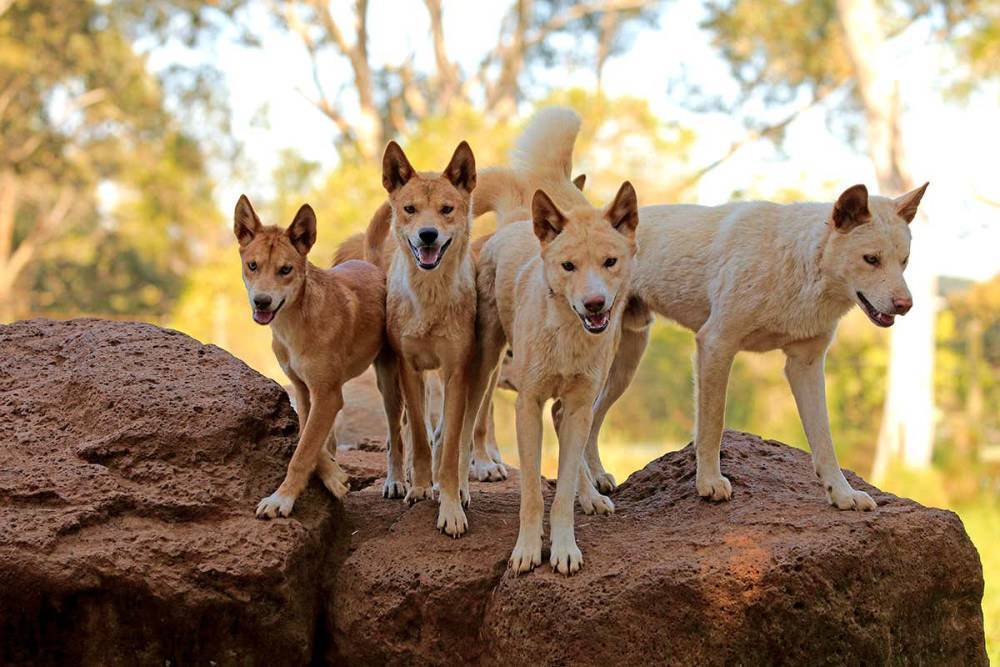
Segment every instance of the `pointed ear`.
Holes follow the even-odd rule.
[[[534,194],[532,202],[532,216],[535,235],[539,238],[543,245],[555,239],[562,231],[566,223],[567,219],[545,192],[538,190]]]
[[[605,212],[605,219],[618,231],[629,238],[633,238],[638,224],[638,212],[637,195],[630,181],[624,181],[614,199]]]
[[[578,190],[583,191],[585,186],[586,178],[586,174],[580,174],[572,180],[573,184]]]
[[[872,221],[868,205],[868,190],[862,183],[849,188],[842,193],[834,205],[831,217],[837,230],[845,233],[858,226]]]
[[[385,150],[383,157],[383,170],[382,179],[383,185],[387,192],[391,193],[408,182],[413,176],[415,171],[400,146],[394,141],[390,141]]]
[[[456,188],[464,190],[469,194],[473,191],[477,182],[475,159],[472,151],[467,141],[462,141],[458,146],[443,174]]]
[[[290,225],[286,230],[286,234],[297,251],[303,256],[307,255],[309,251],[315,242],[317,237],[315,213],[309,204],[304,204],[299,209]]]
[[[895,199],[894,201],[896,213],[908,223],[912,222],[916,215],[918,206],[930,182],[925,182],[923,185]]]
[[[244,247],[250,243],[262,227],[260,220],[245,194],[241,194],[234,211],[234,233],[241,247]]]

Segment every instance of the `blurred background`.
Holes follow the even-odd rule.
[[[504,163],[511,141],[536,108],[553,103],[572,105],[584,118],[574,173],[587,173],[587,194],[595,203],[608,200],[625,177],[634,181],[642,204],[685,202],[717,205],[731,199],[826,200],[858,181],[889,196],[932,181],[916,222],[909,281],[917,306],[890,331],[875,329],[857,309],[844,318],[829,357],[827,379],[833,432],[841,462],[889,491],[959,512],[980,551],[987,580],[984,606],[990,655],[1000,660],[1000,186],[995,166],[1000,149],[1000,4],[995,0],[495,0],[487,3],[452,0],[240,0],[139,2],[132,0],[0,0],[0,323],[22,318],[94,316],[150,321],[219,345],[280,382],[267,331],[251,322],[231,228],[231,212],[240,191],[249,194],[266,223],[286,225],[299,205],[308,200],[319,213],[319,240],[312,261],[324,266],[343,237],[362,229],[383,197],[378,158],[387,139],[397,138],[419,169],[441,169],[460,139],[470,141],[480,166]],[[689,442],[692,426],[691,333],[660,320],[636,380],[607,420],[602,455],[620,481],[653,458]],[[803,448],[806,444],[777,353],[739,356],[730,383],[727,424]],[[498,436],[509,459],[514,459],[512,397],[498,392]],[[547,443],[546,473],[555,476],[555,446]]]

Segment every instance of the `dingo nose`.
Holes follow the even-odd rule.
[[[418,236],[423,243],[429,245],[435,242],[438,237],[438,231],[434,228],[426,227],[420,229],[418,232]]]
[[[584,305],[587,310],[592,313],[600,313],[604,308],[606,300],[603,296],[591,296],[584,301]]]
[[[897,313],[902,315],[907,313],[912,308],[912,298],[908,297],[892,297],[892,303]]]
[[[259,310],[268,309],[272,302],[272,297],[265,295],[258,295],[253,297],[253,302],[255,306]]]

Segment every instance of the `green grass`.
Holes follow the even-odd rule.
[[[994,502],[985,502],[972,505],[964,505],[953,508],[960,516],[970,537],[979,551],[983,567],[985,582],[983,608],[987,650],[991,663],[1000,666],[1000,507]]]

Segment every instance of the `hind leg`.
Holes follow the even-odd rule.
[[[484,401],[476,419],[473,437],[473,450],[469,473],[472,478],[481,481],[501,481],[507,478],[507,472],[501,460],[495,441],[495,434],[493,430],[493,411],[492,398],[497,382],[498,373],[494,371],[490,378],[486,396],[491,397]],[[492,444],[493,452],[489,451]]]

